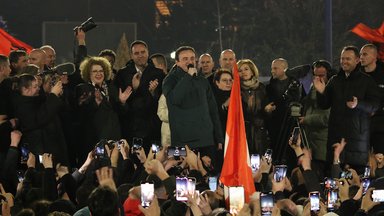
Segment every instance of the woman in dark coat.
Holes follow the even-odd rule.
[[[61,81],[56,82],[45,97],[39,96],[39,87],[38,82],[35,76],[27,74],[23,74],[18,79],[18,89],[20,94],[17,94],[14,99],[15,107],[15,117],[19,119],[21,132],[23,133],[22,143],[28,143],[28,147],[31,152],[36,155],[41,155],[44,153],[49,153],[53,154],[54,161],[64,164],[68,163],[67,147],[63,133],[59,116],[59,112],[62,105],[62,102],[59,97],[62,92],[62,85]]]
[[[226,134],[226,125],[228,112],[229,100],[233,82],[233,77],[230,71],[226,69],[218,69],[215,74],[214,77],[214,84],[213,91],[216,101],[217,104],[220,121],[222,128],[223,134]],[[218,149],[217,160],[217,164],[215,168],[217,172],[220,172],[223,164],[224,146],[222,146],[222,147]]]
[[[117,140],[121,138],[121,130],[116,110],[118,107],[119,102],[117,90],[113,85],[107,82],[111,75],[112,71],[110,63],[105,58],[99,57],[92,57],[84,60],[80,65],[81,75],[85,83],[78,85],[76,90],[78,106],[82,132],[82,137],[79,152],[79,161],[83,161],[87,156],[88,152],[92,150],[96,144],[102,139],[113,140]]]
[[[256,154],[263,154],[268,147],[269,149],[269,140],[268,136],[267,131],[264,124],[264,116],[265,118],[264,109],[265,105],[267,96],[266,95],[266,90],[265,85],[258,80],[259,76],[258,70],[256,66],[251,60],[247,59],[242,60],[238,61],[239,74],[241,79],[241,91],[243,103],[245,103],[245,107],[243,108],[245,119],[246,132],[248,145],[250,153]]]

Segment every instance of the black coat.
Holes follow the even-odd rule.
[[[105,96],[99,105],[96,104],[94,93],[96,88],[91,84],[85,83],[79,85],[76,90],[78,99],[83,93],[90,94],[90,95],[85,102],[82,103],[78,108],[79,115],[81,128],[82,133],[81,134],[79,148],[82,156],[80,156],[81,159],[85,159],[89,151],[92,150],[96,143],[102,139],[113,140],[117,140],[121,138],[121,132],[120,125],[117,114],[115,110],[117,105],[117,94],[116,90],[113,85],[108,85],[108,90],[109,100]]]
[[[331,108],[329,119],[328,138],[328,158],[331,159],[333,153],[332,145],[338,142],[340,142],[341,138],[345,138],[347,143],[342,156],[343,162],[355,165],[366,165],[368,160],[370,125],[370,117],[378,108],[380,100],[380,96],[377,86],[371,77],[361,72],[358,66],[347,78],[345,72],[341,70],[338,74],[330,79],[323,94],[317,93],[317,101],[320,107],[324,109]],[[351,101],[353,96],[357,97],[358,103],[354,109],[351,109],[346,106],[346,101]]]
[[[171,133],[171,140],[172,145],[179,146],[189,145],[192,148],[197,148],[201,147],[214,146],[214,140],[218,143],[224,143],[216,102],[210,86],[207,80],[201,76],[191,76],[180,68],[178,66],[170,72],[164,81],[163,86],[164,94],[167,100]]]
[[[155,68],[152,61],[148,60],[148,65],[142,73],[139,87],[135,90],[133,92],[127,101],[120,113],[120,118],[122,125],[122,131],[124,138],[139,137],[144,138],[144,142],[152,140],[160,140],[160,134],[161,122],[157,115],[158,101],[160,97],[162,90],[161,86],[164,78],[164,74],[161,69]],[[125,67],[118,71],[114,81],[115,87],[125,90],[128,86],[132,86],[132,78],[137,72],[133,60],[130,60]],[[154,97],[148,90],[150,81],[154,80],[157,79],[159,83],[155,91]]]
[[[62,102],[56,95],[49,93],[46,97],[34,96],[32,97],[17,95],[15,99],[15,116],[19,119],[20,129],[23,134],[21,142],[29,144],[29,150],[37,156],[46,153],[52,153],[54,157],[55,162],[67,163],[67,148],[64,137],[59,116],[59,112]]]

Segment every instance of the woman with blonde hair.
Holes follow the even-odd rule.
[[[243,107],[246,130],[247,140],[250,153],[254,153],[263,154],[266,149],[269,148],[269,140],[266,128],[265,129],[264,120],[265,116],[264,109],[267,97],[265,85],[259,81],[259,73],[258,69],[254,63],[249,59],[243,59],[237,62],[239,74],[241,79],[241,91],[243,103],[247,104]]]

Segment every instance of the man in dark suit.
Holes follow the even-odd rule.
[[[161,94],[161,84],[163,80],[164,74],[161,69],[156,68],[149,58],[148,46],[144,41],[136,40],[130,45],[130,49],[132,58],[126,65],[125,67],[118,71],[114,81],[116,86],[123,91],[129,86],[132,88],[133,92],[122,106],[123,108],[120,113],[120,119],[122,127],[122,133],[124,138],[131,140],[135,137],[142,138],[143,140],[143,147],[148,151],[151,141],[160,141],[160,131],[161,123],[157,115],[158,100]]]

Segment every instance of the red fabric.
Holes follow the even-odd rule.
[[[255,192],[255,188],[250,165],[250,160],[247,143],[245,129],[241,99],[240,82],[237,66],[236,63],[233,71],[234,81],[231,92],[228,112],[228,116],[226,128],[226,134],[224,156],[224,161],[220,179],[225,186],[243,186],[245,191],[245,198],[246,202],[249,202],[249,196]]]
[[[123,205],[124,211],[125,216],[144,216],[144,214],[139,210],[138,206],[142,204],[141,203],[140,200],[136,199],[132,199],[128,197],[125,201]]]
[[[33,48],[29,45],[13,37],[6,32],[2,29],[0,27],[0,54],[2,54],[8,56],[11,51],[14,50],[23,49],[29,53]]]
[[[384,21],[381,26],[377,29],[373,29],[369,27],[362,23],[360,23],[354,27],[351,31],[359,36],[364,39],[372,43],[375,43],[378,47],[378,58],[383,61],[384,61]]]

